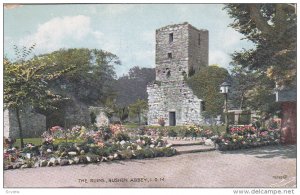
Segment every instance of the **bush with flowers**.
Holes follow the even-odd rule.
[[[211,130],[207,128],[204,128],[200,126],[194,125],[190,125],[188,126],[173,126],[157,127],[153,126],[147,127],[143,127],[143,132],[148,135],[155,136],[182,137],[201,137],[210,138],[216,134],[216,133]]]
[[[65,129],[61,127],[57,126],[51,128],[46,132],[43,133],[42,137],[43,141],[41,146],[35,146],[32,144],[26,144],[26,147],[21,150],[16,148],[12,148],[7,144],[4,151],[4,169],[38,167],[75,164],[84,163],[97,163],[97,162],[136,158],[136,159],[157,157],[164,156],[171,156],[176,154],[176,150],[169,145],[165,141],[160,138],[144,135],[130,136],[127,131],[123,126],[117,124],[99,128],[95,131],[94,129],[88,129],[82,126],[76,126],[70,129]]]
[[[260,146],[279,144],[280,140],[280,133],[278,129],[266,130],[258,130],[251,126],[234,126],[230,128],[230,134],[225,134],[215,139],[215,142],[219,150],[231,150],[249,148]]]

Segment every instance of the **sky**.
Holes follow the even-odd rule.
[[[209,64],[217,64],[227,69],[231,60],[230,56],[234,51],[252,47],[251,41],[241,40],[244,36],[228,26],[233,20],[227,15],[226,10],[222,10],[224,4],[32,4],[34,5],[10,6],[5,8],[3,13],[4,21],[4,55],[10,58],[14,58],[13,45],[30,47],[34,42],[37,45],[34,51],[35,55],[47,53],[64,48],[83,48],[100,49],[108,51],[115,54],[120,58],[122,65],[115,67],[117,75],[121,76],[127,73],[129,69],[135,66],[155,68],[155,30],[167,25],[187,22],[199,29],[207,29],[209,32]]]

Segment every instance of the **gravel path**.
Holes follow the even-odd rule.
[[[48,167],[17,170],[8,170],[4,171],[4,187],[65,187],[69,188],[74,187],[232,187],[296,187],[296,146],[267,146],[269,147],[228,152],[222,152],[216,151],[178,155],[173,157],[169,157],[141,160],[115,161],[107,163],[84,165],[77,165],[62,167]]]

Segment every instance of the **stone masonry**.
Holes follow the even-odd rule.
[[[43,132],[46,131],[46,118],[44,115],[37,113],[34,112],[30,109],[26,109],[20,112],[21,123],[23,131],[23,136],[24,138],[31,137],[40,137]],[[4,130],[4,136],[7,137],[15,138],[19,138],[19,129],[15,111],[5,109],[3,114]]]
[[[201,124],[203,121],[201,114],[201,100],[194,95],[192,91],[187,85],[185,81],[186,78],[201,70],[201,67],[208,66],[208,30],[199,30],[187,23],[171,25],[156,30],[156,81],[153,83],[147,86],[149,110],[148,115],[148,125],[158,125],[158,121],[161,117],[165,121],[165,125],[167,126],[195,124]]]

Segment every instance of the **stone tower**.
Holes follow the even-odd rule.
[[[201,70],[201,67],[208,66],[208,30],[199,30],[187,23],[171,25],[156,30],[156,80],[154,83],[147,86],[149,108],[148,117],[148,125],[158,125],[158,121],[161,117],[167,125],[173,126],[176,125],[201,124],[202,120],[201,113],[201,100],[195,96],[190,88],[186,85],[185,78],[186,78]]]

